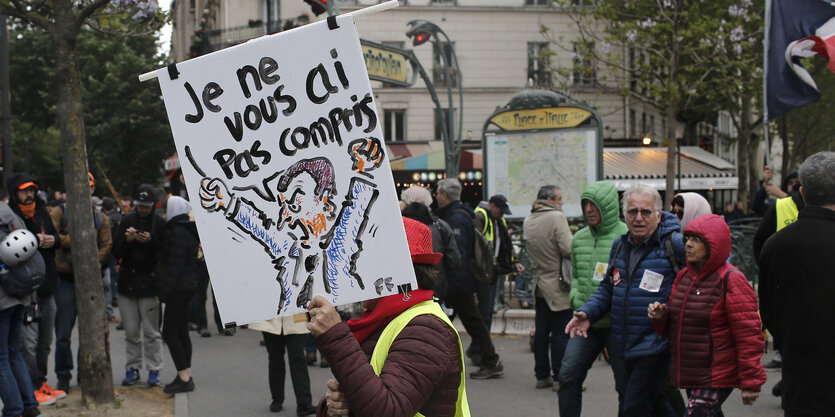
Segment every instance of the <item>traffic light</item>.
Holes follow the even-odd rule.
[[[319,16],[327,11],[327,0],[303,0],[309,4],[314,15]]]
[[[418,46],[428,41],[431,37],[432,33],[426,30],[423,30],[421,26],[418,26],[406,32],[407,37],[412,38],[413,42],[413,46]]]

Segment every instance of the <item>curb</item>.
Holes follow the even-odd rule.
[[[175,408],[174,417],[188,417],[188,398],[187,393],[179,393],[175,395]]]

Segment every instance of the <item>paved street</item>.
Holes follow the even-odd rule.
[[[260,333],[240,328],[235,336],[227,337],[214,333],[211,338],[202,338],[192,332],[194,347],[193,370],[197,390],[188,394],[189,417],[237,416],[295,416],[295,402],[288,374],[287,379],[285,409],[282,413],[269,413],[270,396],[267,381],[267,356],[265,348],[259,345]],[[472,414],[476,416],[558,416],[558,404],[556,394],[549,389],[534,390],[533,355],[529,350],[527,337],[497,337],[493,338],[505,367],[505,378],[485,381],[467,380],[467,387]],[[617,404],[611,372],[603,361],[597,361],[592,369],[586,382],[588,389],[584,396],[584,416],[615,416]],[[726,416],[778,417],[783,415],[778,400],[770,394],[771,388],[779,376],[779,372],[770,371],[761,397],[754,406],[743,406],[738,391],[734,391],[724,408]],[[111,339],[114,383],[118,384],[124,376],[124,334],[111,325]],[[325,383],[331,376],[329,370],[313,366],[309,368],[312,388],[316,399],[324,392]],[[176,374],[166,348],[165,356],[166,366],[162,373],[163,382],[170,382]],[[50,382],[55,383],[54,376],[50,360]],[[142,382],[147,378],[147,370],[142,370]],[[461,335],[467,345],[468,337],[465,333]],[[77,388],[72,395],[80,395]]]

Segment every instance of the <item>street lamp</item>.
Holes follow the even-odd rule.
[[[461,73],[454,48],[448,36],[442,29],[432,22],[421,19],[414,19],[407,24],[410,28],[406,33],[407,37],[411,38],[414,46],[418,46],[434,38],[438,45],[448,96],[448,115],[444,115],[439,105],[437,109],[440,116],[442,137],[444,142],[445,152],[445,165],[447,178],[454,178],[458,175],[460,164],[460,157],[462,137],[463,107],[463,94],[461,78]],[[459,97],[459,119],[457,133],[455,128],[453,98],[451,74],[453,67],[455,72]]]

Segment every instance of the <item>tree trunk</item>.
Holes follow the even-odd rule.
[[[758,185],[752,174],[753,157],[749,154],[749,149],[751,145],[751,100],[750,96],[744,95],[741,99],[740,128],[738,132],[737,151],[737,172],[739,180],[738,187],[738,200],[746,203],[746,206],[750,206],[750,198],[753,194],[751,190],[755,190]]]
[[[667,148],[666,181],[664,204],[664,209],[670,209],[674,195],[676,174],[677,152],[677,145],[676,128],[678,108],[674,103],[669,103],[666,109],[667,130],[666,134],[668,143]]]
[[[57,1],[53,3],[56,16],[54,30],[52,35],[56,56],[56,64],[58,103],[56,108],[62,145],[64,178],[67,195],[67,209],[69,232],[72,238],[72,258],[77,303],[79,344],[78,361],[78,374],[84,402],[104,403],[114,401],[114,395],[109,344],[109,329],[107,321],[96,235],[93,219],[93,212],[87,178],[88,169],[84,130],[81,80],[75,53],[75,43],[78,30],[70,1]]]

